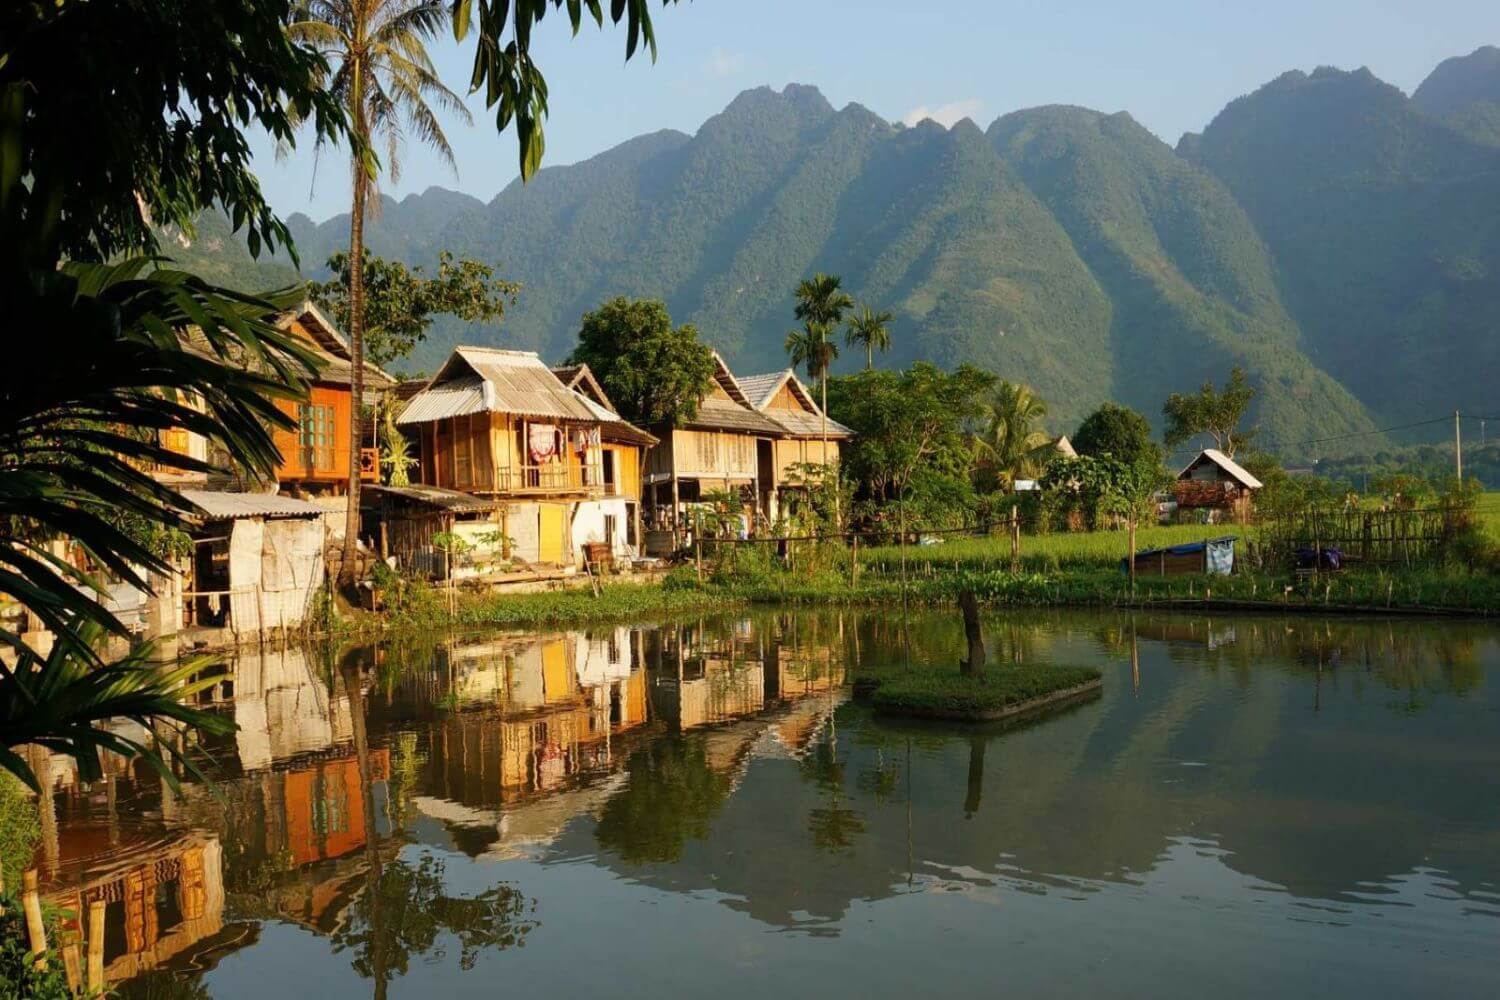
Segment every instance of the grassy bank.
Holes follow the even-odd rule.
[[[451,605],[446,591],[426,585],[409,585],[393,597],[383,623],[391,629],[404,631],[451,627],[536,628],[611,623],[723,610],[745,603],[746,598],[726,588],[699,588],[685,585],[680,574],[665,583],[630,584],[603,583],[597,596],[589,588],[517,594],[458,592]]]
[[[1086,533],[1023,538],[1022,569],[1012,574],[1007,538],[966,538],[935,546],[907,546],[904,576],[899,547],[876,547],[860,552],[857,581],[852,583],[849,550],[833,545],[820,552],[801,552],[796,571],[788,572],[765,555],[739,553],[717,565],[707,565],[701,583],[692,567],[679,568],[660,582],[641,584],[605,583],[598,595],[587,589],[518,594],[459,592],[452,600],[444,589],[412,583],[391,594],[385,614],[343,621],[356,632],[425,630],[455,627],[550,628],[667,618],[756,604],[951,607],[961,592],[969,589],[988,607],[1238,605],[1279,609],[1382,612],[1421,611],[1484,615],[1500,615],[1500,575],[1458,567],[1390,571],[1359,569],[1299,580],[1290,575],[1244,570],[1228,577],[1139,577],[1134,593],[1118,565],[1126,546],[1123,532]],[[1235,532],[1233,527],[1177,526],[1141,530],[1139,548],[1183,543]]]
[[[1028,572],[1054,572],[1066,570],[1114,569],[1128,550],[1128,535],[1121,530],[1022,536],[1020,548],[1021,570]],[[1011,556],[1009,539],[1004,537],[958,538],[935,545],[905,547],[904,556],[908,570],[945,569],[984,570],[1009,568]],[[1137,530],[1137,550],[1168,546],[1226,536],[1242,537],[1244,529],[1234,525],[1214,526],[1192,525],[1153,526]],[[879,546],[861,552],[861,565],[886,573],[899,572],[904,552],[900,546]]]

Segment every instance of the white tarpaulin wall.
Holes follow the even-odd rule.
[[[571,531],[571,557],[577,561],[583,558],[585,544],[606,541],[606,517],[612,517],[614,521],[612,552],[617,558],[633,557],[634,553],[627,540],[629,514],[626,501],[622,498],[610,498],[593,501],[584,501],[577,503],[573,515]]]
[[[321,518],[265,520],[246,518],[233,521],[229,547],[229,567],[232,624],[237,631],[257,631],[268,629],[300,626],[311,606],[314,595],[324,578],[324,526]]]

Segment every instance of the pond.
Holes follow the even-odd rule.
[[[762,611],[683,622],[555,634],[427,637],[373,647],[243,655],[207,699],[235,718],[239,732],[182,749],[214,779],[172,791],[138,762],[82,788],[63,761],[51,760],[40,862],[51,898],[79,912],[103,902],[107,972],[125,997],[483,997],[522,987],[561,995],[954,995],[971,993],[1500,996],[1500,627],[1479,623],[1063,612],[987,615],[990,670],[1018,661],[1095,664],[1105,671],[1100,698],[1021,725],[979,728],[882,720],[850,694],[859,665],[957,659],[964,645],[957,616]]]

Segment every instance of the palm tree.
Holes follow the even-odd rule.
[[[817,272],[812,278],[801,281],[795,292],[797,303],[794,309],[794,316],[804,322],[804,329],[788,334],[786,347],[794,365],[805,362],[810,376],[817,377],[820,385],[822,420],[822,453],[824,465],[828,463],[827,410],[827,378],[829,366],[838,356],[838,349],[830,336],[854,304],[852,298],[842,290],[840,277]]]
[[[981,445],[991,458],[1003,484],[1009,486],[1022,475],[1035,469],[1052,439],[1036,426],[1048,411],[1045,402],[1027,385],[1003,381],[997,386],[989,406],[990,416]]]
[[[845,337],[845,342],[851,346],[862,343],[867,354],[866,370],[873,369],[873,352],[878,349],[882,352],[889,351],[891,344],[891,337],[888,325],[893,319],[892,313],[885,311],[876,312],[867,305],[861,307],[860,311],[849,319]]]
[[[350,423],[348,501],[340,582],[348,586],[354,579],[359,521],[360,460],[364,371],[364,224],[368,199],[380,168],[372,152],[375,142],[385,142],[386,168],[393,180],[400,178],[400,147],[408,129],[453,167],[454,155],[432,105],[436,105],[469,123],[470,117],[460,97],[441,83],[425,47],[449,24],[450,10],[447,0],[296,0],[288,33],[294,40],[315,49],[333,68],[324,86],[347,108],[350,123],[353,202],[350,225],[348,334],[351,342],[353,409]]]

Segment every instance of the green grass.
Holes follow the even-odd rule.
[[[722,590],[691,588],[679,585],[605,584],[597,597],[589,590],[573,590],[520,594],[482,594],[460,598],[456,615],[447,619],[447,623],[465,626],[525,627],[582,624],[644,619],[729,608],[744,602],[738,596]]]
[[[1120,530],[1022,536],[1021,542],[1021,568],[1026,571],[1039,572],[1062,570],[1116,568],[1129,549],[1127,532]],[[992,536],[981,538],[957,538],[929,546],[906,546],[905,555],[908,568],[983,569],[1009,568],[1011,544],[1006,536]],[[1235,525],[1155,525],[1137,530],[1137,550],[1175,545],[1231,535],[1242,537],[1244,529]],[[861,564],[885,571],[899,571],[902,557],[901,547],[888,545],[868,548],[860,553]]]
[[[962,675],[956,666],[883,671],[874,676],[862,675],[860,681],[876,684],[870,701],[877,710],[886,713],[970,718],[982,720],[1012,708],[1100,679],[1101,671],[1090,667],[1029,664],[1017,665],[1006,664],[992,667],[976,677]]]

